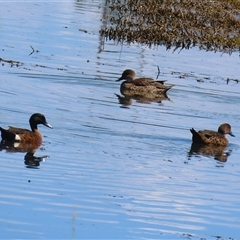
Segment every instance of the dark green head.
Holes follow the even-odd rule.
[[[33,132],[36,128],[37,130],[37,125],[40,124],[42,124],[50,128],[51,128],[53,127],[49,124],[48,124],[44,115],[39,113],[35,113],[30,117],[29,122],[32,130]]]

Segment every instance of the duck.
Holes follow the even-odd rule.
[[[9,142],[18,142],[32,144],[37,144],[42,142],[42,137],[40,132],[38,129],[37,125],[42,124],[46,126],[46,127],[53,128],[46,120],[45,116],[43,114],[39,113],[35,113],[30,117],[29,121],[31,129],[31,130],[13,127],[11,126],[7,129],[0,127],[2,141]]]
[[[195,129],[194,128],[190,129],[190,131],[192,134],[192,141],[193,143],[204,144],[216,145],[223,146],[227,146],[229,143],[227,137],[226,139],[226,134],[228,134],[231,136],[235,137],[236,136],[232,133],[230,124],[226,123],[224,123],[220,125],[217,132],[212,130],[205,130],[195,131]]]
[[[147,95],[162,95],[167,94],[165,93],[175,85],[171,85],[167,86],[163,84],[167,81],[165,80],[155,80],[151,78],[136,78],[136,74],[134,70],[130,69],[125,69],[127,70],[124,70],[121,76],[117,81],[126,80],[124,81],[123,81],[120,87],[120,92],[124,95],[138,95],[142,96]]]

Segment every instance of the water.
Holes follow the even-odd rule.
[[[42,146],[36,150],[35,156],[42,157],[35,166],[26,164],[24,152],[11,153],[5,150],[1,150],[0,221],[0,238],[5,239],[18,238],[79,239],[83,238],[124,239],[143,239],[147,238],[168,239],[205,239],[231,238],[236,239],[240,238],[239,187],[239,138],[240,134],[238,109],[240,101],[239,84],[232,80],[227,84],[227,78],[232,79],[239,79],[239,58],[237,53],[231,56],[194,49],[179,53],[166,52],[164,48],[149,49],[139,45],[125,46],[116,45],[110,41],[106,41],[97,34],[101,27],[105,1],[20,2],[1,2],[1,59],[20,61],[19,65],[1,62],[1,87],[0,126],[5,128],[10,125],[28,128],[28,119],[33,112],[42,112],[54,129],[39,127],[44,139]],[[142,103],[133,99],[130,105],[122,106],[115,94],[120,94],[117,80],[125,68],[133,68],[139,76],[157,77],[157,65],[161,69],[160,79],[167,79],[169,83],[177,85],[168,92],[169,100],[149,103]],[[216,160],[216,152],[190,153],[191,145],[191,137],[190,128],[201,129],[216,129],[223,121],[231,124],[235,138],[228,137],[230,144],[224,151],[222,158]]]

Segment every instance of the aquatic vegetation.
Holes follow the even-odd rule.
[[[218,51],[231,53],[234,51],[240,51],[240,4],[239,0],[231,0],[227,1],[221,0],[210,1],[206,0],[201,1],[191,0],[174,1],[168,0],[106,0],[107,9],[103,19],[104,25],[100,31],[100,34],[109,40],[114,40],[119,43],[125,42],[129,44],[134,43],[144,44],[150,47],[154,46],[163,45],[168,49],[188,49],[195,46],[205,50]]]

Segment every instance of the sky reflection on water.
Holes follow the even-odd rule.
[[[37,168],[25,168],[24,159],[25,153],[9,153],[1,151],[1,191],[0,238],[70,238],[74,239],[85,238],[131,238],[186,239],[215,238],[219,237],[237,239],[239,235],[239,150],[238,144],[240,135],[238,106],[240,101],[239,84],[233,81],[226,84],[227,78],[239,78],[239,58],[236,53],[231,56],[202,52],[195,49],[172,54],[161,47],[157,49],[148,49],[143,46],[117,46],[110,42],[104,42],[98,35],[101,24],[103,1],[83,1],[77,2],[2,3],[2,23],[0,45],[2,50],[0,58],[20,61],[24,64],[18,67],[5,63],[1,67],[2,72],[1,99],[1,128],[10,125],[28,128],[28,118],[34,112],[44,113],[54,130],[39,127],[44,137],[44,143],[36,152],[36,156],[49,155]],[[160,79],[168,79],[169,83],[177,85],[167,93],[170,100],[163,100],[161,104],[157,103],[144,104],[134,100],[127,108],[121,108],[115,93],[119,94],[119,83],[115,82],[125,68],[132,68],[140,75],[156,77],[158,65],[161,70]],[[235,138],[229,138],[230,144],[226,150],[229,154],[226,162],[215,161],[212,155],[196,154],[189,156],[191,145],[190,127],[216,129],[222,121],[231,123]],[[31,46],[38,51],[31,54]]]

